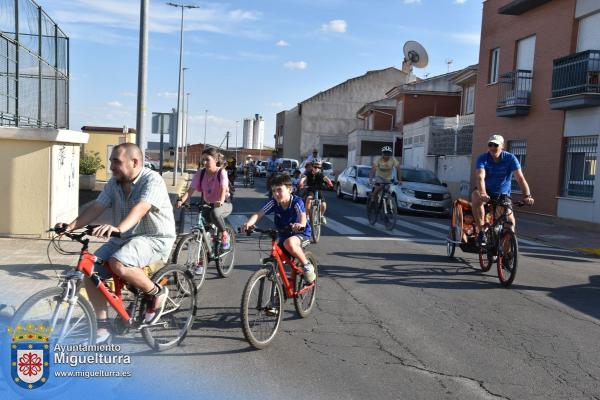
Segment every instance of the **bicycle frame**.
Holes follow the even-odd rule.
[[[300,295],[311,289],[316,284],[316,280],[299,291],[295,291],[291,282],[294,282],[297,274],[302,274],[302,270],[296,264],[292,258],[288,256],[286,252],[279,246],[278,241],[273,238],[270,257],[263,260],[264,265],[269,261],[275,261],[277,264],[277,271],[283,285],[286,299]],[[291,275],[289,280],[286,271],[284,267],[284,262],[291,266]]]
[[[191,233],[196,233],[196,242],[201,240],[208,250],[209,261],[214,261],[234,250],[227,250],[221,254],[218,255],[218,246],[220,242],[220,238],[218,238],[214,242],[211,237],[211,231],[216,231],[216,226],[213,224],[209,224],[205,219],[202,212],[205,209],[210,209],[211,207],[205,204],[189,204],[188,209],[196,205],[199,209],[198,221],[195,227],[192,228]],[[198,247],[198,253],[195,257],[199,257],[200,247]]]

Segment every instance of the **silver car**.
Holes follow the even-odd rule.
[[[451,196],[445,183],[441,183],[437,177],[432,171],[425,169],[405,167],[401,167],[402,181],[400,184],[392,186],[393,194],[396,200],[399,210],[410,211],[440,215],[447,215],[450,213],[452,206]]]
[[[346,195],[351,196],[354,201],[358,201],[361,199],[366,199],[371,191],[371,188],[369,184],[369,173],[372,167],[365,165],[356,165],[349,167],[338,176],[335,187],[338,198],[342,198]]]

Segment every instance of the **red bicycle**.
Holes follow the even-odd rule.
[[[186,267],[172,264],[162,267],[153,274],[151,280],[159,285],[168,287],[169,293],[161,319],[153,324],[144,323],[144,314],[147,302],[144,293],[129,285],[113,274],[114,290],[95,271],[95,267],[101,265],[103,261],[88,251],[89,239],[85,237],[91,234],[95,226],[87,225],[83,231],[73,232],[50,229],[59,235],[53,237],[50,243],[60,254],[73,255],[79,254],[79,261],[73,270],[65,272],[60,278],[59,286],[45,289],[31,296],[19,307],[13,318],[13,326],[31,324],[35,326],[43,325],[49,328],[52,333],[51,340],[63,344],[96,344],[97,323],[92,304],[79,292],[83,285],[84,276],[89,277],[116,312],[112,325],[112,331],[117,334],[124,334],[131,330],[141,331],[146,343],[156,351],[166,350],[179,344],[185,338],[194,320],[196,309],[196,289],[193,278]],[[66,251],[61,246],[60,235],[63,235],[79,243],[83,246],[79,252]]]
[[[292,257],[285,249],[278,245],[278,234],[289,232],[289,228],[284,230],[252,228],[245,233],[249,236],[253,231],[271,237],[271,247],[270,256],[262,259],[263,267],[254,273],[249,279],[243,292],[241,307],[241,314],[242,326],[245,337],[252,346],[258,349],[264,348],[273,340],[277,333],[282,320],[284,301],[292,297],[296,311],[300,317],[304,318],[309,315],[314,306],[316,298],[317,279],[309,284],[304,278],[299,260]],[[317,275],[317,264],[315,256],[310,252],[304,253],[313,265]],[[311,243],[308,239],[302,243],[303,249]],[[286,264],[291,270],[289,277],[285,269]]]

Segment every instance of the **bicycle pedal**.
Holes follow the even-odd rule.
[[[266,308],[265,310],[265,314],[268,316],[277,316],[278,314],[278,310],[274,308]]]

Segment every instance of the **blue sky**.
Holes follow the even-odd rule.
[[[304,0],[202,1],[188,0],[185,4],[198,5],[200,9],[185,11],[184,66],[190,68],[186,73],[186,92],[191,92],[189,136],[192,143],[202,142],[204,133],[204,110],[208,109],[208,142],[219,144],[227,130],[235,132],[236,121],[259,113],[265,117],[265,145],[272,145],[276,114],[321,91],[371,70],[402,65],[402,45],[408,40],[417,40],[428,50],[430,62],[426,68],[414,71],[418,76],[442,74],[447,71],[446,60],[452,59],[451,71],[478,62],[482,0]],[[71,98],[71,129],[79,129],[82,125],[135,126],[139,20],[139,0],[37,0],[70,38]],[[165,112],[176,106],[180,11],[162,1],[150,0],[149,62],[147,95],[148,125],[151,112]],[[242,122],[238,129],[238,143],[241,143]]]

